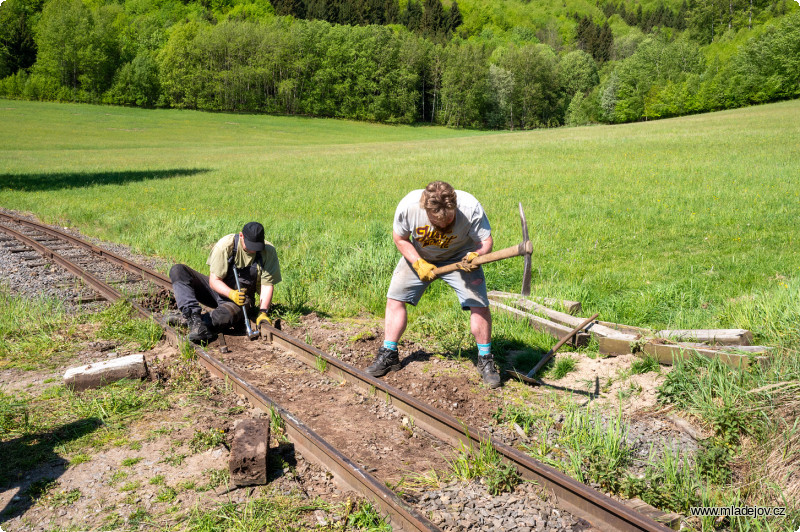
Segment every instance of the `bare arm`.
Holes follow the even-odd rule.
[[[480,255],[484,255],[490,253],[492,249],[493,245],[493,239],[490,235],[486,240],[480,242],[478,247],[475,251]]]
[[[402,255],[411,265],[421,258],[420,257],[416,249],[408,238],[404,238],[395,232],[393,232],[393,239],[396,246]]]
[[[223,280],[214,274],[210,272],[209,279],[209,284],[212,289],[216,292],[222,296],[227,297],[229,293],[232,288],[227,285]]]
[[[266,285],[262,284],[261,288],[260,299],[260,310],[265,312],[269,309],[273,295],[274,291],[274,285]]]

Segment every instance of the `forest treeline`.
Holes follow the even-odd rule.
[[[408,0],[401,8],[396,0],[249,0],[241,4],[234,0],[5,0],[0,6],[0,97],[25,99],[94,102],[123,105],[334,117],[395,123],[431,123],[457,127],[528,128],[597,122],[616,123],[710,111],[800,96],[800,9],[782,0],[769,4],[762,0],[718,2],[694,0],[674,10],[662,4],[650,11],[610,2],[598,7],[599,18],[573,12],[570,35],[557,42],[535,35],[501,39],[486,34],[466,35],[457,2],[445,6],[438,0]],[[707,59],[704,46],[724,38],[731,40],[727,53]],[[737,44],[732,36],[746,29],[752,34]]]

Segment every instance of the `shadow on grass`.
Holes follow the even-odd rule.
[[[70,423],[46,432],[25,435],[0,443],[0,489],[5,492],[18,488],[17,494],[0,511],[0,524],[23,514],[47,491],[47,486],[61,476],[68,467],[69,462],[57,454],[54,449],[63,443],[77,439],[95,430],[103,424],[99,418],[87,418]]]
[[[499,357],[503,362],[507,361],[506,369],[516,371],[525,375],[549,352],[543,349],[514,341],[504,341],[501,348],[506,354]],[[600,395],[599,378],[595,377],[594,391],[590,391],[566,387],[541,381],[537,384],[527,383],[532,386],[541,386],[578,395],[587,396],[589,401],[593,400]],[[553,357],[537,372],[536,378],[540,379],[542,375],[555,366],[557,358]],[[517,380],[525,382],[500,368],[501,364],[498,360],[498,366],[501,371],[503,382],[510,380]]]
[[[191,176],[208,172],[208,169],[175,168],[177,169],[160,170],[93,172],[10,174],[0,174],[0,190],[6,189],[30,192],[35,191],[44,191],[107,185],[118,185],[133,182]]]

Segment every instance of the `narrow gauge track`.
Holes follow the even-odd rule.
[[[506,462],[514,465],[525,479],[534,480],[547,488],[555,497],[559,507],[587,521],[600,530],[632,530],[665,531],[669,529],[608,497],[506,445],[442,412],[336,358],[277,329],[266,327],[269,340],[312,367],[319,367],[322,360],[327,374],[341,382],[367,393],[380,391],[386,402],[413,419],[414,424],[434,436],[452,444],[480,445],[481,441],[489,441]],[[284,420],[288,436],[306,457],[328,469],[338,480],[376,503],[396,528],[410,530],[439,530],[435,525],[386,487],[380,481],[335,449],[294,415],[276,403],[233,369],[198,347],[199,362],[213,374],[231,382],[237,392],[247,397],[262,410],[275,409]],[[56,239],[65,239],[124,269],[165,289],[171,288],[168,278],[159,273],[140,266],[129,260],[55,229],[1,212],[0,220],[22,225],[54,238],[34,239],[0,223],[0,229],[82,278],[109,301],[124,295],[74,262],[47,247]],[[165,330],[168,338],[177,344],[180,334],[137,302],[132,304],[142,317],[154,317]]]
[[[9,236],[0,239],[6,247],[14,246],[13,240],[20,244],[8,250],[18,253],[22,260],[32,267],[41,266],[48,262],[56,263],[77,278],[87,283],[93,292],[87,293],[76,285],[70,291],[74,303],[86,303],[105,299],[112,301],[124,295],[129,297],[136,296],[145,306],[153,307],[155,302],[167,295],[171,289],[171,283],[167,277],[159,273],[140,266],[129,260],[60,230],[25,219],[0,212],[0,231]],[[38,253],[38,257],[29,257],[30,252]],[[95,258],[103,258],[99,263]],[[43,257],[44,263],[38,260]]]

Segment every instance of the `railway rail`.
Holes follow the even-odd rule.
[[[281,348],[309,366],[320,368],[319,361],[324,361],[325,372],[337,380],[369,393],[379,391],[393,407],[414,420],[414,424],[435,437],[455,445],[463,444],[470,447],[489,441],[505,462],[513,465],[525,479],[536,481],[547,489],[558,502],[559,507],[587,521],[599,530],[644,531],[668,531],[667,527],[511,447],[398,389],[370,376],[353,366],[273,327],[265,326],[265,340]],[[287,435],[305,457],[330,471],[341,485],[345,485],[375,503],[398,530],[440,530],[436,525],[388,488],[383,483],[331,445],[294,415],[205,349],[197,346],[198,360],[211,374],[229,381],[237,393],[246,397],[256,406],[266,412],[272,410],[279,413],[285,424]],[[126,296],[99,276],[87,271],[86,265],[66,257],[52,247],[77,247],[112,264],[127,274],[167,290],[172,286],[166,276],[60,230],[0,211],[0,231],[82,279],[104,298],[112,301]],[[143,317],[155,319],[163,328],[168,339],[176,344],[183,340],[181,334],[145,305],[132,301],[133,308]]]

